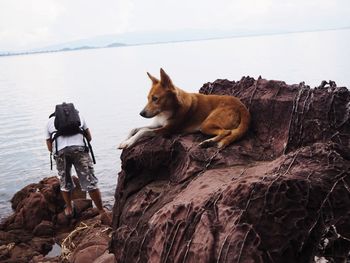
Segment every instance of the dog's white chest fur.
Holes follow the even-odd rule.
[[[160,127],[164,127],[168,122],[169,117],[170,119],[171,113],[169,112],[164,112],[162,113],[161,113],[154,117],[154,125]]]

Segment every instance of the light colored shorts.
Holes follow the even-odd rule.
[[[97,189],[98,179],[95,177],[93,163],[89,154],[85,149],[85,147],[79,146],[69,146],[59,151],[54,157],[56,163],[56,167],[58,171],[58,175],[60,180],[60,187],[61,191],[70,192],[75,188],[74,180],[73,182],[71,174],[72,165],[75,168],[81,187],[83,191],[91,191]]]

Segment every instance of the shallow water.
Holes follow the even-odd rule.
[[[131,128],[147,124],[149,120],[142,119],[139,114],[145,103],[150,82],[146,75],[146,70],[158,77],[160,66],[167,71],[176,85],[188,91],[198,91],[202,84],[220,78],[235,80],[247,75],[257,78],[260,74],[263,78],[282,80],[292,84],[304,81],[312,87],[317,86],[324,80],[332,79],[342,86],[350,86],[348,74],[350,67],[350,30],[331,31],[250,37],[192,42],[162,44],[69,52],[40,54],[25,56],[0,57],[0,219],[11,212],[9,201],[13,194],[29,183],[37,182],[44,177],[56,175],[56,170],[50,171],[49,155],[46,149],[44,137],[44,130],[49,114],[53,112],[55,105],[64,101],[73,102],[84,116],[92,132],[93,138],[92,142],[97,162],[95,170],[100,182],[104,202],[109,205],[113,204],[117,175],[120,170],[120,151],[115,148]]]
[[[61,255],[62,249],[60,245],[56,243],[54,243],[51,250],[46,256],[48,258],[59,256]]]

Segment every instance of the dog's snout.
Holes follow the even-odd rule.
[[[146,112],[144,108],[140,113],[141,116],[146,118],[147,114],[146,116]]]

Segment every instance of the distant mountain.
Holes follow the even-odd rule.
[[[12,52],[0,51],[0,56],[17,55],[41,53],[51,52],[72,51],[86,49],[107,48],[111,48],[123,46],[138,45],[173,42],[202,40],[223,38],[240,37],[262,35],[276,34],[291,33],[311,31],[330,30],[334,30],[335,28],[324,29],[310,28],[309,29],[301,28],[286,29],[280,30],[275,28],[265,29],[263,30],[258,28],[249,30],[242,28],[236,28],[233,30],[195,30],[195,29],[171,31],[160,31],[138,32],[134,32],[112,35],[105,35],[63,43],[25,51]],[[350,29],[348,27],[338,29]]]
[[[65,43],[43,47],[35,50],[35,51],[52,50],[60,50],[68,48],[73,49],[87,46],[93,48],[117,47],[121,46],[130,45],[137,45],[172,42],[185,41],[200,40],[210,38],[214,38],[232,36],[232,34],[227,31],[207,30],[180,30],[178,31],[160,31],[138,32],[132,32],[120,34],[112,35],[106,35],[98,36],[86,39],[82,39]]]
[[[125,44],[115,43],[114,43],[107,45],[106,48],[111,48],[116,47],[125,46]]]
[[[10,52],[1,52],[0,50],[0,56],[4,56],[23,55],[34,54],[43,53],[62,52],[73,51],[90,49],[107,48],[125,46],[125,44],[119,43],[112,43],[105,46],[94,46],[84,45],[84,42],[82,42],[81,45],[77,45],[63,44],[47,47],[33,50],[26,51]]]
[[[66,47],[59,49],[55,50],[55,49],[53,50],[59,52],[62,51],[73,51],[78,50],[91,49],[104,48],[108,48],[115,47],[126,46],[123,44],[117,43],[113,43],[106,46],[96,47],[90,46],[86,46],[70,47]],[[49,48],[48,50],[50,50]],[[43,52],[45,52],[44,50]]]
[[[105,48],[109,48],[132,45],[152,44],[159,43],[200,40],[204,39],[225,37],[232,36],[227,31],[207,30],[179,30],[179,31],[133,32],[114,35],[108,35],[98,36],[86,39],[82,39],[74,41],[52,45],[31,50],[12,52],[0,52],[0,56],[30,54],[52,52],[70,51],[86,49]]]

